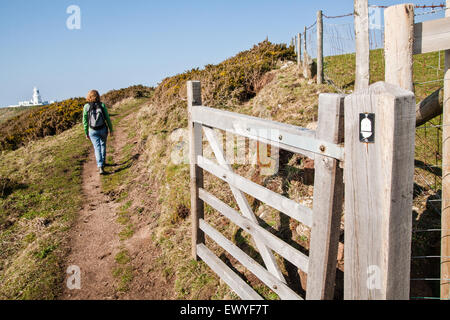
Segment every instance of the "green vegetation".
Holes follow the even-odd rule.
[[[0,198],[0,299],[53,299],[57,297],[64,279],[65,271],[61,269],[67,252],[67,231],[71,226],[81,206],[82,199],[81,186],[81,169],[87,155],[89,144],[85,139],[81,126],[77,126],[55,137],[49,137],[23,148],[0,155],[0,180],[6,185]]]
[[[32,108],[34,107],[14,107],[12,108],[0,108],[0,124],[5,122],[12,118],[13,118],[23,112]]]
[[[87,101],[83,98],[73,98],[64,101],[45,106],[19,109],[14,113],[11,110],[8,114],[8,121],[0,121],[0,151],[5,150],[15,150],[20,147],[26,145],[31,141],[35,141],[47,136],[51,136],[59,134],[81,122],[83,109]],[[140,85],[123,89],[111,91],[102,96],[102,101],[109,107],[127,98],[138,99],[147,99],[152,96],[153,88],[145,87]],[[11,118],[12,114],[19,114]],[[0,112],[1,117],[4,112]]]
[[[117,90],[112,90],[101,96],[101,98],[104,103],[109,106],[112,106],[121,101],[128,98],[135,99],[149,98],[152,96],[154,89],[150,87],[148,87],[141,85],[137,85]]]
[[[123,249],[115,256],[115,260],[118,266],[113,270],[113,276],[118,279],[118,283],[117,290],[120,292],[125,292],[129,290],[129,285],[133,278],[133,272],[132,267],[130,264],[131,259],[127,250]]]
[[[84,104],[86,99],[80,98],[66,100],[62,102],[40,107],[36,107],[23,112],[14,118],[4,123],[0,124],[0,150],[15,150],[20,147],[25,145],[31,141],[35,141],[44,137],[58,134],[72,127],[76,124],[80,122]]]
[[[201,80],[203,89],[203,104],[209,106],[311,128],[317,120],[318,96],[321,92],[352,91],[354,86],[354,55],[326,57],[325,73],[334,83],[318,85],[301,77],[296,66],[287,63],[294,60],[293,49],[265,41],[217,65],[208,65],[203,70],[195,69],[163,80],[156,89],[139,86],[113,91],[102,97],[109,106],[127,98],[132,98],[127,103],[118,105],[112,112],[114,126],[126,118],[127,133],[117,148],[108,150],[108,164],[115,164],[107,170],[113,173],[102,178],[102,190],[118,203],[117,221],[122,227],[118,236],[121,241],[120,252],[116,255],[113,273],[117,280],[117,291],[127,292],[133,279],[132,257],[124,244],[139,230],[136,225],[136,216],[151,223],[152,240],[161,252],[151,270],[159,272],[174,285],[176,299],[238,299],[203,262],[191,260],[190,222],[189,165],[181,163],[172,163],[172,151],[187,148],[186,131],[176,142],[171,133],[187,127],[186,80]],[[67,235],[81,202],[81,171],[89,146],[80,126],[81,110],[84,100],[80,98],[49,106],[26,110],[0,125],[0,149],[5,150],[0,156],[0,298],[17,299],[52,299],[57,297],[65,273],[60,267],[67,250]],[[283,151],[280,155],[280,169],[276,174],[268,176],[261,175],[262,168],[257,165],[233,165],[233,169],[241,175],[278,193],[310,206],[313,186],[307,183],[304,158]],[[294,246],[308,249],[309,229],[297,231],[298,223],[280,215],[274,210],[249,197],[250,206],[261,219],[261,225]],[[257,261],[262,261],[249,235],[234,225],[210,207],[206,206],[205,219]],[[243,278],[268,300],[279,298],[218,246],[208,240],[207,245],[229,265],[233,265]],[[438,56],[430,54],[415,57],[415,82],[427,82],[441,77]],[[437,152],[421,141],[439,141],[438,131],[418,131],[417,159],[427,163],[441,163]],[[227,185],[209,174],[205,174],[205,188],[235,209],[237,206]],[[382,51],[376,50],[371,53],[372,82],[384,79],[384,63]],[[427,210],[427,199],[437,193],[417,178],[415,182],[427,191],[415,197],[418,216]],[[438,81],[416,87],[417,99],[422,99],[440,86]],[[417,238],[421,252],[426,252],[428,239]],[[277,256],[284,275],[289,273],[283,259]],[[431,180],[434,176],[422,170],[419,175]],[[205,142],[205,154],[212,153]],[[255,155],[254,150],[248,150],[248,157]]]
[[[210,106],[301,126],[314,128],[318,112],[318,95],[323,92],[353,91],[354,85],[354,55],[327,57],[325,69],[327,75],[334,83],[320,85],[302,78],[294,64],[279,70],[280,66],[293,59],[293,52],[284,47],[264,42],[215,66],[210,65],[201,70],[195,69],[164,80],[155,90],[154,96],[149,105],[142,108],[138,116],[139,137],[145,142],[144,152],[138,170],[151,173],[145,183],[154,184],[160,207],[158,221],[153,236],[162,250],[162,265],[169,265],[176,270],[175,290],[179,298],[194,299],[205,292],[210,292],[210,297],[230,297],[229,293],[215,282],[203,280],[215,276],[209,269],[190,260],[190,224],[184,213],[190,207],[189,192],[189,169],[187,165],[171,163],[171,152],[187,142],[171,140],[171,134],[177,129],[187,127],[186,101],[186,80],[201,80],[203,104]],[[303,159],[290,153],[281,153],[279,172],[272,176],[260,176],[260,167],[249,165],[234,165],[236,172],[294,200],[311,206],[313,186],[306,184]],[[283,217],[249,197],[250,204],[263,221],[262,225],[281,236],[288,243],[309,249],[309,229],[297,230],[298,223]],[[206,220],[250,255],[261,260],[248,236],[208,206],[205,215]],[[432,68],[438,61],[432,54],[415,56],[415,82],[422,82],[440,77]],[[228,186],[210,175],[205,174],[205,188],[231,206],[237,207]],[[384,80],[384,59],[382,50],[371,51],[371,82]],[[250,284],[268,299],[277,299],[245,269],[240,273],[248,279]],[[417,99],[421,100],[437,88],[440,83],[424,88],[417,86]],[[208,246],[226,261],[223,250],[213,243],[208,241]],[[416,200],[426,202],[426,194]],[[197,285],[197,281],[202,284],[201,294]],[[205,142],[205,153],[211,154]],[[280,265],[284,266],[283,259],[278,257]],[[423,69],[422,64],[432,67]]]
[[[439,88],[443,87],[443,81],[435,81],[438,79],[443,79],[444,54],[437,52],[433,52],[414,56],[413,74],[413,78],[416,85],[415,90],[417,101],[420,101]],[[355,54],[346,54],[337,56],[325,57],[324,62],[325,75],[338,87],[343,89],[347,93],[354,89],[355,73]],[[380,81],[384,81],[385,69],[384,53],[383,49],[378,49],[370,52],[370,70],[371,84]]]

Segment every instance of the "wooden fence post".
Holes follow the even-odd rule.
[[[304,57],[303,58],[303,62],[305,62],[307,53],[307,28],[306,26],[304,27],[303,40],[304,48],[303,53]]]
[[[321,10],[319,10],[317,14],[317,83],[322,85],[323,81],[323,74],[324,76],[323,67],[323,15]]]
[[[393,84],[410,91],[414,91],[413,78],[413,55],[414,33],[414,4],[402,4],[389,7],[385,11],[385,82]]]
[[[369,67],[370,62],[369,47],[369,27],[368,4],[368,0],[354,0],[355,15],[354,22],[355,26],[356,58],[355,85],[355,91],[369,87],[370,75]]]
[[[201,83],[198,81],[187,81],[188,118],[190,151],[189,155],[190,163],[190,183],[191,203],[192,245],[192,255],[193,259],[198,260],[197,249],[197,245],[205,242],[204,233],[199,228],[199,220],[204,218],[204,206],[203,202],[199,197],[199,188],[203,188],[203,170],[198,166],[197,157],[203,155],[202,136],[202,125],[192,121],[192,106],[202,106],[201,87]]]
[[[297,36],[297,64],[300,69],[301,63],[301,57],[302,53],[301,44],[301,33],[298,33]]]
[[[443,117],[443,144],[442,146],[443,150],[442,165],[443,169],[442,178],[442,204],[441,227],[442,229],[441,234],[441,299],[450,299],[450,277],[450,250],[450,170],[450,68],[450,50],[445,50],[445,57],[444,90]],[[446,10],[445,17],[450,17],[450,10]],[[450,4],[450,0],[446,0],[446,7],[449,8]]]
[[[412,210],[414,170],[415,114],[415,98],[412,92],[384,82],[378,82],[367,89],[356,92],[345,99],[345,250],[344,299],[389,299],[409,299],[412,219]]]
[[[344,190],[343,179],[343,170],[339,167],[338,160],[318,155],[315,158],[315,175],[314,192],[313,223],[311,236],[306,299],[311,300],[330,300],[334,297],[337,257]],[[325,141],[338,144],[343,142],[344,134],[344,95],[334,94],[320,94],[319,99],[319,110],[318,127],[316,133],[316,138]]]

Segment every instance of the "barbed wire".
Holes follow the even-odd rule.
[[[450,8],[441,8],[443,9],[439,9],[431,10],[426,12],[420,13],[415,14],[415,16],[422,16],[430,14],[435,14],[440,12],[445,11]]]
[[[439,258],[450,259],[450,256],[414,256],[410,258],[415,259],[426,259],[430,258],[434,259],[435,258]]]
[[[409,280],[413,281],[450,281],[450,279],[438,278],[413,278]]]
[[[323,15],[324,18],[331,19],[341,18],[351,16],[355,15],[354,14],[354,12],[350,13],[336,16],[328,16],[324,14]]]
[[[435,79],[437,80],[433,80],[422,82],[414,82],[414,85],[419,85],[423,84],[434,83],[439,82],[446,81],[446,79]]]
[[[430,125],[422,126],[415,129],[420,129],[435,128],[447,127],[450,126],[450,124],[437,125],[433,125],[429,124]]]
[[[435,232],[450,231],[450,229],[443,229],[435,228],[433,229],[424,229],[412,230],[413,233],[432,232]]]
[[[431,9],[439,8],[445,8],[446,6],[446,5],[442,3],[438,5],[415,5],[414,8],[419,9],[433,8]],[[385,9],[390,7],[391,6],[383,5],[369,5],[369,7],[376,8],[381,8]]]
[[[308,30],[314,27],[317,23],[317,22],[316,20],[313,24],[308,27],[306,27],[306,30]]]

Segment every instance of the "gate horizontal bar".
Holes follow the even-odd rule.
[[[296,202],[281,195],[240,176],[229,170],[225,169],[206,158],[199,156],[197,159],[199,167],[218,177],[220,179],[268,205],[281,212],[293,218],[309,227],[312,227],[312,209],[301,205]]]
[[[197,250],[198,256],[225,282],[241,299],[246,300],[264,300],[257,292],[242,279],[210,250],[203,244],[197,244]]]
[[[413,54],[421,54],[436,51],[446,50],[450,49],[450,17],[446,17],[448,18],[437,19],[414,24],[414,39]]]
[[[315,138],[315,131],[296,126],[286,124],[250,116],[207,107],[201,106],[192,107],[192,121],[200,124],[229,132],[233,134],[239,135],[265,143],[269,144],[282,149],[305,155],[313,159],[315,154],[330,157],[342,161],[344,160],[344,148],[340,145],[320,140]]]
[[[200,219],[199,224],[201,230],[208,236],[239,261],[239,262],[256,276],[272,290],[279,295],[280,299],[293,300],[304,300],[285,284],[282,282],[249,256],[243,251],[202,219]]]
[[[262,227],[239,214],[238,212],[214,196],[203,189],[199,189],[199,197],[201,199],[241,228],[252,235],[257,234],[263,243],[286,259],[306,273],[308,272],[308,268],[309,260],[307,256]]]

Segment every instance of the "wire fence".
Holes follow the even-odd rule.
[[[442,185],[442,133],[443,125],[441,115],[417,128],[415,156],[416,161],[413,208],[414,212],[412,244],[411,291],[411,299],[440,299],[440,284],[450,279],[440,279],[440,260],[450,258],[441,256],[441,232],[446,230],[442,229],[441,223]],[[355,34],[353,13],[330,16],[323,14],[324,80],[339,92],[348,94],[353,91],[355,78]],[[434,92],[443,88],[444,82],[444,52],[434,52],[414,56],[414,73],[413,78],[417,102],[421,101]],[[371,83],[384,80],[385,67],[384,50],[384,10],[388,6],[371,5],[369,10],[370,22],[370,31],[369,31]],[[442,18],[448,8],[443,4],[431,5],[415,5],[415,18],[416,22]],[[315,22],[306,28],[306,37],[304,37],[307,52],[313,59],[317,59],[317,23]]]

